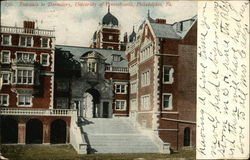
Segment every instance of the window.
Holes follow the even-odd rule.
[[[3,39],[2,44],[5,45],[10,45],[10,35],[3,35]]]
[[[163,109],[165,110],[169,110],[172,109],[172,94],[170,93],[164,93],[163,96],[163,103],[162,101],[163,105]]]
[[[131,110],[137,110],[137,100],[135,99],[133,99],[129,102],[132,102],[130,103],[131,105]]]
[[[97,69],[95,68],[97,67],[95,62],[88,62],[88,72],[96,72]]]
[[[49,42],[48,44],[49,39],[47,38],[42,38],[42,47],[48,48],[48,46]]]
[[[3,106],[8,106],[9,104],[9,95],[0,95],[0,105]]]
[[[17,60],[28,61],[34,61],[35,59],[35,54],[33,53],[24,53],[18,52],[17,55]]]
[[[163,83],[173,83],[173,67],[168,66],[164,66],[163,69]]]
[[[22,84],[33,84],[33,71],[31,70],[14,70],[13,75],[13,83]]]
[[[143,73],[142,72],[141,81],[142,87],[146,86],[150,84],[150,71],[149,70],[147,71]]]
[[[126,101],[124,100],[117,100],[116,103],[115,110],[126,110]]]
[[[21,106],[31,106],[32,104],[32,96],[30,95],[18,95],[18,105]]]
[[[149,110],[150,108],[150,104],[149,106],[150,102],[150,96],[148,95],[143,95],[145,96],[141,96],[141,108],[145,110]]]
[[[126,93],[126,85],[124,84],[117,84],[116,83],[115,88],[116,93],[124,93],[122,94]]]
[[[184,146],[190,146],[190,128],[188,127],[187,126],[184,130]]]
[[[133,51],[131,52],[130,61],[133,61],[135,58],[135,51]]]
[[[69,108],[68,107],[68,98],[57,98],[56,100],[57,104],[56,102],[57,105],[56,108],[65,109]]]
[[[32,45],[32,37],[29,37],[21,36],[20,41],[20,46],[31,47]]]
[[[2,51],[1,54],[1,62],[4,63],[10,63],[10,52],[8,51]]]
[[[137,82],[136,81],[132,82],[131,83],[130,88],[131,88],[130,92],[131,90],[131,93],[135,93],[137,90]]]
[[[40,61],[40,63],[44,66],[48,66],[49,64],[49,55],[47,54],[41,54]]]
[[[59,81],[55,83],[57,84],[57,90],[60,91],[68,91],[69,87],[69,83],[60,81]]]
[[[10,78],[10,77],[9,73],[2,73],[2,77],[3,81],[2,80],[3,84],[9,84]]]
[[[121,58],[120,55],[113,55],[113,61],[118,62],[122,59]]]
[[[109,40],[112,40],[113,38],[113,36],[109,35]]]

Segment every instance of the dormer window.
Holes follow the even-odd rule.
[[[113,61],[116,62],[120,62],[121,60],[121,56],[119,55],[113,55]]]
[[[95,62],[88,62],[88,72],[94,72],[92,73],[96,72],[97,67]]]

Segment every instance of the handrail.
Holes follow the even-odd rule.
[[[30,109],[22,108],[1,108],[0,111],[1,115],[34,115],[55,116],[70,116],[76,112],[76,110],[72,109],[40,109],[34,108]]]

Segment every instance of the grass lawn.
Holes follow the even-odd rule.
[[[2,151],[2,155],[10,160],[155,160],[153,159],[162,160],[167,160],[174,159],[178,160],[180,158],[191,159],[195,159],[195,152],[194,150],[190,151],[181,151],[175,152],[169,155],[157,154],[98,154],[82,155],[78,155],[73,148],[69,145],[2,145],[1,148]],[[185,159],[181,159],[179,160],[183,160]]]

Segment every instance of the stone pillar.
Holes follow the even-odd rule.
[[[26,141],[25,137],[26,139],[26,123],[24,121],[20,121],[18,124],[18,144],[25,144],[25,139]]]
[[[46,123],[44,123],[43,126],[43,144],[49,144],[50,142],[50,126]]]
[[[66,124],[66,143],[70,143],[70,128],[67,122]],[[72,120],[72,119],[71,118],[71,120]]]

